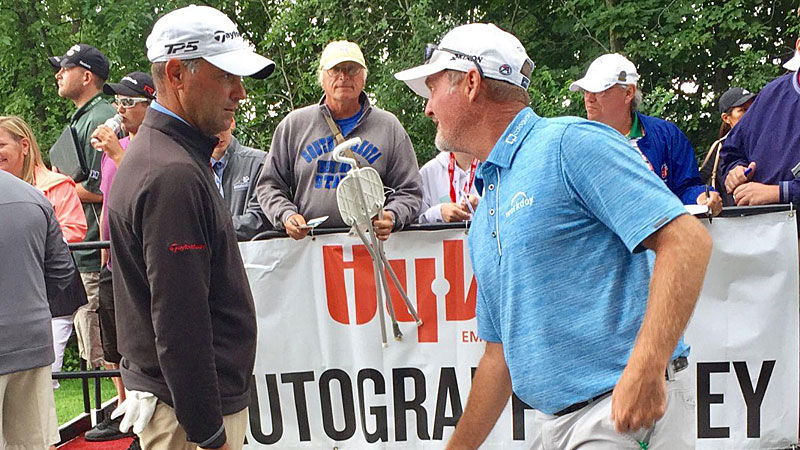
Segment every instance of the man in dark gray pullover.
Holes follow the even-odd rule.
[[[50,365],[54,360],[48,296],[56,295],[70,284],[75,269],[51,204],[38,190],[5,171],[0,170],[0,245],[0,313],[0,398],[3,406],[0,410],[0,448],[46,448],[60,441],[52,389]]]
[[[115,177],[108,205],[111,237],[114,297],[117,320],[121,374],[129,394],[118,410],[126,412],[119,429],[126,432],[129,422],[147,450],[193,450],[198,447],[240,450],[243,446],[255,354],[256,326],[254,306],[228,209],[216,188],[209,162],[219,133],[229,127],[240,101],[246,98],[241,76],[267,77],[275,63],[253,52],[228,16],[213,8],[193,5],[167,13],[158,20],[146,42],[157,94]]]

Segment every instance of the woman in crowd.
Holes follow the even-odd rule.
[[[700,175],[703,182],[712,185],[722,196],[724,206],[736,206],[732,196],[726,191],[722,174],[718,173],[719,153],[725,140],[729,133],[742,117],[753,102],[756,95],[738,87],[732,87],[720,96],[717,106],[720,112],[722,121],[717,140],[713,143],[700,168]]]
[[[12,174],[39,189],[52,204],[64,238],[69,243],[83,241],[87,230],[87,225],[81,203],[76,190],[74,181],[69,177],[49,170],[43,162],[38,144],[29,126],[22,118],[15,116],[0,116],[0,168]],[[55,354],[56,358],[52,366],[54,372],[60,371],[62,366],[64,350],[72,331],[72,315],[85,299],[85,292],[76,292],[82,289],[80,279],[76,277],[77,282],[64,292],[50,299]],[[58,388],[58,383],[54,380],[54,388]]]

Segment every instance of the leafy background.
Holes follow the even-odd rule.
[[[536,65],[530,89],[534,110],[545,116],[584,114],[580,95],[567,91],[570,83],[581,76],[593,58],[610,51],[623,52],[638,65],[645,100],[641,111],[674,121],[688,135],[699,156],[715,138],[720,122],[715,107],[716,98],[732,84],[756,91],[782,72],[779,63],[791,56],[798,31],[797,1],[565,0],[536,1],[504,0],[353,0],[348,2],[324,0],[222,0],[205,2],[138,0],[43,0],[35,2],[0,1],[0,99],[5,114],[20,114],[32,124],[43,148],[50,148],[73,109],[72,103],[57,96],[54,75],[45,57],[63,54],[73,43],[84,42],[100,48],[111,61],[111,81],[117,80],[132,70],[148,70],[144,42],[155,20],[163,13],[190,3],[212,5],[228,14],[259,52],[277,61],[277,72],[266,81],[246,80],[249,97],[239,112],[237,135],[247,144],[267,149],[277,123],[292,109],[317,101],[322,93],[316,82],[316,65],[320,51],[330,40],[347,39],[360,43],[370,70],[366,90],[379,106],[396,114],[411,136],[421,164],[433,156],[433,125],[422,113],[424,101],[392,77],[395,72],[419,63],[425,43],[435,42],[452,26],[475,21],[493,22],[518,36]]]

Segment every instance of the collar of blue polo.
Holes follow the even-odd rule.
[[[519,112],[496,143],[489,155],[487,162],[500,167],[507,168],[511,166],[513,159],[527,135],[541,117],[534,113],[530,107],[526,107]]]

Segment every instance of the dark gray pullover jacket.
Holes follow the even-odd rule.
[[[150,392],[172,407],[189,440],[203,447],[217,448],[226,442],[222,417],[243,410],[249,403],[249,384],[254,366],[256,331],[254,306],[228,208],[216,187],[210,167],[210,155],[218,139],[207,136],[180,120],[150,108],[116,175],[108,206],[112,248],[113,282],[122,377],[128,389]]]

